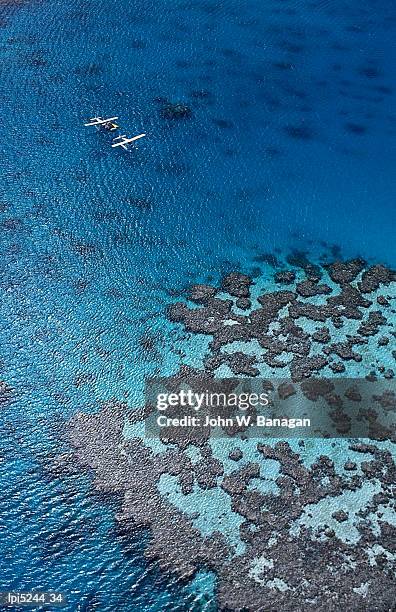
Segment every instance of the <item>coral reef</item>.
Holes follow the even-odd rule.
[[[207,371],[213,373],[222,365],[226,364],[234,374],[259,375],[262,362],[272,369],[287,367],[293,379],[297,381],[324,370],[328,366],[331,371],[341,373],[345,367],[343,362],[354,361],[359,364],[363,358],[360,350],[367,346],[369,338],[376,337],[379,345],[385,348],[389,345],[384,339],[384,332],[395,337],[396,331],[386,315],[390,302],[395,299],[396,273],[382,265],[368,266],[360,259],[338,261],[321,267],[308,261],[305,255],[293,254],[287,258],[288,263],[293,265],[294,269],[275,273],[274,282],[288,285],[288,290],[266,291],[254,297],[253,290],[256,280],[248,275],[234,272],[225,276],[218,287],[202,284],[193,286],[187,295],[190,300],[200,304],[200,308],[190,307],[184,302],[175,302],[169,308],[168,314],[172,322],[181,323],[187,332],[213,336],[210,346],[211,354],[206,356],[204,364]],[[262,353],[245,355],[239,350],[224,350],[234,343],[247,343],[256,341]],[[389,295],[377,297],[371,294],[379,289],[389,291]],[[355,331],[351,332],[350,322],[360,322]],[[312,323],[323,323],[311,332]],[[339,357],[341,362],[333,362],[333,356]]]
[[[160,568],[188,580],[204,567],[217,575],[217,603],[219,610],[280,611],[299,609],[328,612],[347,608],[354,611],[391,610],[396,597],[394,577],[396,529],[393,524],[393,505],[396,468],[388,442],[369,442],[300,440],[263,442],[242,437],[237,441],[232,432],[216,446],[208,435],[179,438],[165,435],[150,441],[143,433],[150,406],[132,410],[125,404],[115,401],[104,404],[96,414],[77,414],[68,424],[68,438],[74,451],[67,460],[93,472],[93,487],[99,492],[121,496],[123,503],[117,518],[121,526],[137,525],[151,528],[151,538],[145,555],[159,561]],[[232,373],[249,377],[261,375],[263,367],[292,378],[278,386],[279,398],[286,400],[294,397],[298,383],[309,400],[323,396],[333,409],[333,417],[343,435],[347,435],[349,423],[331,381],[311,379],[315,373],[343,374],[353,364],[362,365],[369,385],[381,374],[388,379],[389,371],[380,364],[376,372],[368,370],[361,353],[371,340],[391,355],[395,331],[389,315],[395,295],[395,273],[383,266],[369,266],[360,259],[321,265],[309,261],[305,254],[291,253],[285,262],[274,261],[273,283],[288,285],[287,290],[263,290],[259,278],[237,272],[229,273],[217,284],[196,284],[180,294],[186,299],[172,302],[167,316],[192,336],[198,334],[210,337],[210,352],[204,357],[202,371],[181,366],[177,380],[215,381],[221,366]],[[395,405],[395,393],[386,391],[373,397],[373,406],[392,411]],[[376,410],[361,408],[361,418],[372,424],[373,438],[386,439],[375,428]],[[361,390],[350,385],[344,395],[353,405],[361,400]],[[211,530],[208,512],[215,512],[217,496],[221,496],[221,510]],[[254,342],[255,351],[245,350]],[[270,476],[275,464],[279,472]]]
[[[161,116],[166,119],[171,120],[189,119],[192,115],[192,110],[186,105],[182,103],[176,103],[168,102],[161,108]]]
[[[210,444],[203,440],[199,444],[199,460],[194,462],[178,445],[167,446],[164,451],[156,455],[138,436],[127,440],[123,434],[125,419],[132,425],[142,419],[143,411],[129,411],[123,404],[109,403],[96,414],[77,414],[69,424],[69,438],[74,449],[73,462],[94,471],[94,488],[100,492],[117,494],[123,497],[122,509],[117,518],[121,525],[135,524],[150,528],[152,536],[146,554],[148,558],[158,560],[161,568],[187,579],[204,566],[216,573],[218,580],[217,596],[219,609],[236,610],[294,610],[297,600],[300,609],[325,612],[342,609],[361,610],[391,610],[396,594],[394,578],[395,528],[385,519],[391,510],[396,476],[396,467],[390,452],[370,444],[348,444],[349,452],[355,457],[362,457],[357,471],[357,462],[347,461],[343,475],[337,473],[332,459],[322,453],[309,468],[285,441],[273,445],[258,443],[256,449],[259,459],[254,462],[246,459],[240,467],[226,475],[223,463],[215,456]],[[189,514],[174,506],[171,499],[161,493],[160,484],[164,476],[176,479],[186,500],[195,491],[201,491],[203,506],[208,503],[205,496],[219,487],[228,498],[233,514],[239,517],[239,534],[242,549],[237,556],[221,528],[208,535],[203,534],[194,522],[202,510],[198,503],[195,513]],[[337,531],[336,524],[345,525],[350,518],[343,506],[345,497],[359,492],[372,485],[374,493],[361,512],[356,514],[351,530],[356,533],[356,541],[344,539]],[[265,493],[250,486],[260,475],[260,464],[265,466],[268,461],[278,462],[277,493]],[[305,520],[323,500],[331,507],[334,503],[340,505],[329,518],[333,523],[313,527]],[[244,458],[244,451],[231,446],[229,457],[238,466]]]

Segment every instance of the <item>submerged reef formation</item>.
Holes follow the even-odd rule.
[[[14,395],[14,391],[6,382],[2,381],[0,381],[0,407],[7,405],[12,401]]]
[[[146,556],[159,561],[161,568],[187,580],[203,567],[217,575],[217,600],[219,609],[262,611],[289,610],[297,608],[307,610],[391,610],[396,596],[396,586],[394,581],[396,528],[388,522],[395,493],[396,467],[390,451],[370,444],[345,442],[345,449],[350,456],[339,474],[330,455],[320,454],[310,466],[304,464],[299,453],[286,442],[278,442],[273,445],[251,441],[234,448],[232,440],[223,440],[225,455],[207,441],[185,448],[160,443],[161,449],[150,448],[137,433],[143,411],[128,411],[126,405],[108,402],[97,414],[78,414],[69,424],[69,438],[75,451],[69,460],[94,471],[94,487],[99,492],[116,494],[124,500],[117,520],[126,528],[131,524],[150,528],[151,537]],[[280,467],[274,482],[276,492],[253,485],[266,477],[275,462]],[[350,520],[350,502],[368,493],[368,499]],[[329,509],[328,517],[320,518],[324,502]],[[125,437],[125,422],[132,430],[129,439]],[[216,524],[209,514],[219,512]],[[302,451],[305,444],[300,442],[298,450]],[[310,523],[314,516],[318,524]]]
[[[122,506],[117,518],[123,530],[136,525],[149,528],[151,535],[146,554],[149,559],[158,560],[162,570],[188,580],[203,569],[216,577],[216,603],[218,610],[281,611],[296,609],[329,612],[347,608],[353,611],[390,611],[396,599],[395,568],[396,515],[394,507],[396,474],[392,442],[360,440],[263,440],[231,437],[180,439],[146,437],[144,424],[149,408],[132,409],[125,403],[114,401],[104,404],[96,414],[77,413],[68,423],[68,437],[72,450],[67,461],[93,473],[95,491],[121,497]],[[169,317],[192,335],[210,336],[210,354],[205,357],[201,371],[182,365],[175,379],[203,380],[230,374],[248,376],[276,372],[300,382],[318,373],[351,375],[351,365],[362,368],[367,380],[393,376],[393,370],[385,367],[393,351],[395,335],[392,319],[396,280],[395,272],[383,266],[370,266],[360,259],[321,265],[310,263],[305,255],[293,253],[285,264],[273,261],[272,283],[260,284],[260,278],[237,272],[226,274],[220,284],[196,284],[188,290],[187,301],[176,301],[169,307]],[[394,410],[395,396],[391,393],[375,399],[385,407]],[[282,386],[284,398],[293,393],[293,383]],[[359,402],[358,393],[351,388],[348,399]],[[374,363],[379,348],[387,354],[379,356],[381,363]]]
[[[161,110],[161,115],[164,119],[173,120],[177,120],[190,118],[192,115],[192,110],[186,105],[182,103],[174,103],[166,101],[164,105]]]
[[[235,272],[224,277],[220,286],[194,285],[187,294],[191,306],[184,302],[176,302],[169,307],[169,317],[172,322],[181,323],[187,332],[206,335],[212,337],[204,364],[205,371],[215,373],[221,366],[227,366],[231,375],[257,376],[261,373],[277,375],[281,372],[297,382],[320,372],[324,374],[345,372],[347,362],[361,363],[365,356],[370,362],[376,358],[371,342],[384,347],[393,345],[396,332],[393,321],[387,319],[387,311],[394,312],[390,304],[396,297],[396,273],[382,265],[367,266],[363,260],[355,259],[344,262],[337,261],[321,267],[308,261],[304,255],[294,254],[287,259],[292,268],[277,271],[274,275],[274,290],[261,289],[251,276]],[[392,379],[395,370],[388,368],[385,375]],[[377,371],[382,372],[380,363]]]

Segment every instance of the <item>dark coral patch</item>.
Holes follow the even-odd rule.
[[[295,68],[295,65],[292,63],[290,62],[281,61],[277,62],[274,62],[272,66],[280,70],[291,70]]]
[[[275,268],[279,266],[279,262],[276,256],[270,253],[264,253],[254,257],[254,261],[255,261],[259,263],[266,263]]]
[[[365,134],[367,131],[367,127],[360,124],[352,123],[353,122],[349,122],[344,125],[345,129],[347,132],[359,135]]]
[[[312,140],[315,135],[313,130],[310,126],[302,125],[296,126],[290,125],[283,127],[285,133],[291,138],[298,140],[307,141]]]
[[[369,65],[371,66],[364,66],[358,69],[358,73],[361,75],[371,79],[377,78],[381,76],[381,71],[375,66]]]
[[[188,119],[192,117],[192,111],[186,104],[180,103],[174,103],[168,102],[161,110],[161,115],[164,119],[171,120],[175,120]]]
[[[209,285],[198,284],[192,286],[189,293],[189,299],[195,302],[203,304],[207,303],[209,300],[215,296],[217,289]]]
[[[276,283],[283,284],[291,284],[295,281],[296,275],[297,274],[293,271],[280,271],[275,274],[274,279]]]
[[[376,265],[371,267],[363,273],[361,281],[358,285],[360,292],[367,293],[376,290],[383,284],[387,285],[392,282],[396,280],[396,272],[382,265]]]
[[[230,121],[222,119],[214,119],[212,120],[214,124],[223,129],[230,129],[234,127],[234,124]]]
[[[198,90],[193,90],[190,94],[190,95],[192,98],[201,99],[206,99],[211,96],[211,94],[208,90],[202,89]]]
[[[330,277],[334,282],[340,284],[340,285],[354,281],[360,272],[364,269],[365,265],[365,261],[361,259],[354,259],[347,261],[337,261],[326,267]]]
[[[227,292],[231,295],[240,298],[248,298],[250,294],[250,288],[252,281],[247,275],[239,273],[234,272],[229,274],[223,278],[222,285],[222,289]]]
[[[327,294],[331,294],[332,290],[328,285],[324,284],[319,284],[309,279],[305,279],[307,280],[301,282],[297,284],[296,289],[298,294],[304,297],[312,297],[318,295]]]
[[[0,407],[4,407],[5,406],[11,402],[14,395],[14,391],[12,387],[5,382],[4,381],[0,381]]]

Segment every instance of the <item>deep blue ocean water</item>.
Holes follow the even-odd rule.
[[[1,289],[0,304],[1,376],[15,391],[13,404],[2,409],[0,588],[53,588],[69,592],[73,610],[193,610],[185,587],[165,579],[143,559],[146,534],[138,532],[132,541],[114,535],[114,508],[88,494],[88,479],[53,477],[45,469],[47,458],[60,447],[56,424],[78,410],[94,410],[99,400],[115,397],[139,404],[144,374],[173,372],[180,360],[172,348],[179,335],[162,316],[170,295],[187,284],[237,268],[245,270],[256,254],[303,247],[315,256],[320,240],[339,246],[345,255],[360,255],[374,261],[395,265],[394,230],[396,219],[394,174],[396,117],[394,91],[396,87],[395,10],[389,1],[195,1],[46,1],[0,7],[0,165]],[[94,115],[118,115],[126,134],[148,133],[132,153],[111,149],[109,135],[83,126],[85,118]],[[160,116],[164,100],[187,104],[192,118],[170,121]]]

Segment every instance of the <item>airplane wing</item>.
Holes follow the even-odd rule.
[[[145,134],[141,134],[131,138],[127,138],[123,137],[123,140],[120,140],[120,142],[115,142],[113,141],[112,147],[114,148],[120,146],[121,146],[126,149],[126,145],[139,139],[147,135]],[[120,138],[122,137],[118,137],[116,138]]]
[[[99,117],[96,117],[89,119],[90,120],[86,123],[84,123],[84,126],[88,126],[97,125],[101,120],[101,118]]]
[[[118,117],[104,118],[98,117],[94,117],[89,120],[89,122],[84,124],[86,126],[94,126],[104,124],[118,119]]]
[[[141,134],[136,136],[126,140],[128,141],[126,142],[132,142],[137,140],[141,138],[146,136],[146,134],[144,133]]]

